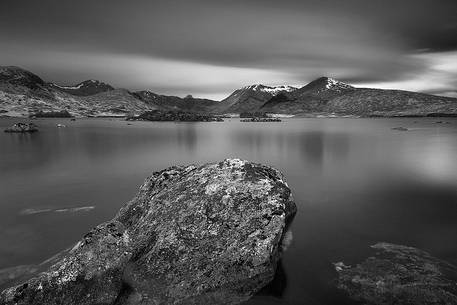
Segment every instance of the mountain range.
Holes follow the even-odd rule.
[[[321,77],[300,88],[285,86],[272,87],[258,84],[248,86],[238,89],[221,101],[217,101],[189,96],[183,98],[175,96],[160,95],[147,90],[134,92],[124,89],[117,89],[106,83],[96,80],[88,80],[72,86],[65,86],[47,82],[35,74],[18,67],[0,67],[0,116],[28,116],[38,112],[55,112],[64,110],[77,117],[106,116],[123,116],[154,110],[173,110],[200,113],[231,114],[246,112],[262,112],[303,116],[333,115],[342,116],[457,116],[457,98],[446,97],[400,90],[387,90],[355,87],[328,77]]]
[[[114,90],[114,89],[111,85],[101,82],[97,80],[86,80],[74,86],[61,86],[56,84],[50,83],[50,86],[60,91],[79,96],[85,96],[94,95],[102,92]]]

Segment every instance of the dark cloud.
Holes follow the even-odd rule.
[[[227,92],[246,79],[240,76],[238,82],[235,70],[230,72],[231,81],[212,84],[213,88],[207,88],[202,79],[195,82],[195,72],[183,71],[193,78],[180,77],[181,84],[170,84],[175,78],[174,71],[165,71],[171,62],[188,63],[188,67],[208,73],[208,65],[215,78],[223,78],[222,73],[237,67],[239,74],[258,75],[261,82],[278,83],[294,82],[301,85],[315,77],[327,75],[357,82],[382,82],[406,79],[427,71],[430,67],[422,59],[411,55],[422,53],[433,53],[457,50],[457,0],[402,0],[372,1],[360,0],[262,1],[258,0],[206,1],[199,0],[137,1],[90,0],[78,1],[44,0],[37,1],[7,0],[0,3],[0,46],[3,52],[0,64],[16,64],[39,69],[41,73],[54,80],[67,81],[77,76],[100,77],[126,87],[144,85],[158,90],[171,91],[195,86],[196,92]],[[150,73],[157,73],[152,63],[156,64],[164,77],[152,77],[148,82],[144,81],[146,65],[151,69]],[[117,69],[98,64],[100,57],[113,58],[112,62],[105,60],[104,64],[118,65]],[[138,64],[134,68],[127,65],[133,60]],[[59,60],[51,60],[57,51]],[[265,71],[264,80],[258,70]],[[140,57],[144,62],[143,66],[137,61]]]

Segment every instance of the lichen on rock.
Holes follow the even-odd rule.
[[[281,173],[273,168],[237,159],[228,159],[221,162],[202,165],[176,166],[154,173],[146,180],[135,197],[123,207],[113,219],[96,227],[88,233],[62,258],[43,273],[21,285],[7,289],[0,296],[0,304],[214,304],[237,304],[246,300],[273,279],[288,226],[296,212],[296,207],[292,200],[290,191]]]

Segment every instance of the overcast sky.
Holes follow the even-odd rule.
[[[148,89],[161,94],[191,95],[221,99],[237,88],[255,83],[270,85],[287,84],[301,86],[320,76],[329,76],[359,86],[402,89],[427,92],[448,92],[457,90],[457,0],[311,0],[239,0],[126,1],[104,0],[81,0],[75,1],[53,0],[1,0],[0,5],[0,65],[16,65],[31,70],[46,80],[67,85],[87,79],[98,79],[116,86],[133,90]]]

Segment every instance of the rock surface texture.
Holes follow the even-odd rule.
[[[296,206],[291,200],[290,191],[281,173],[273,168],[236,159],[229,159],[218,163],[213,163],[200,166],[174,167],[155,173],[144,182],[135,198],[126,204],[113,219],[98,226],[85,235],[76,245],[46,271],[22,284],[3,291],[0,296],[0,304],[210,304],[236,304],[244,301],[273,279],[282,248],[281,243],[288,226],[296,211]]]
[[[376,305],[399,304],[432,305],[439,304],[446,305],[457,304],[457,268],[445,262],[431,256],[426,252],[410,247],[385,243],[379,243],[371,247],[378,251],[374,256],[353,267],[347,266],[340,262],[335,264],[336,269],[339,274],[338,287],[344,290],[354,299],[359,301],[363,304]]]

